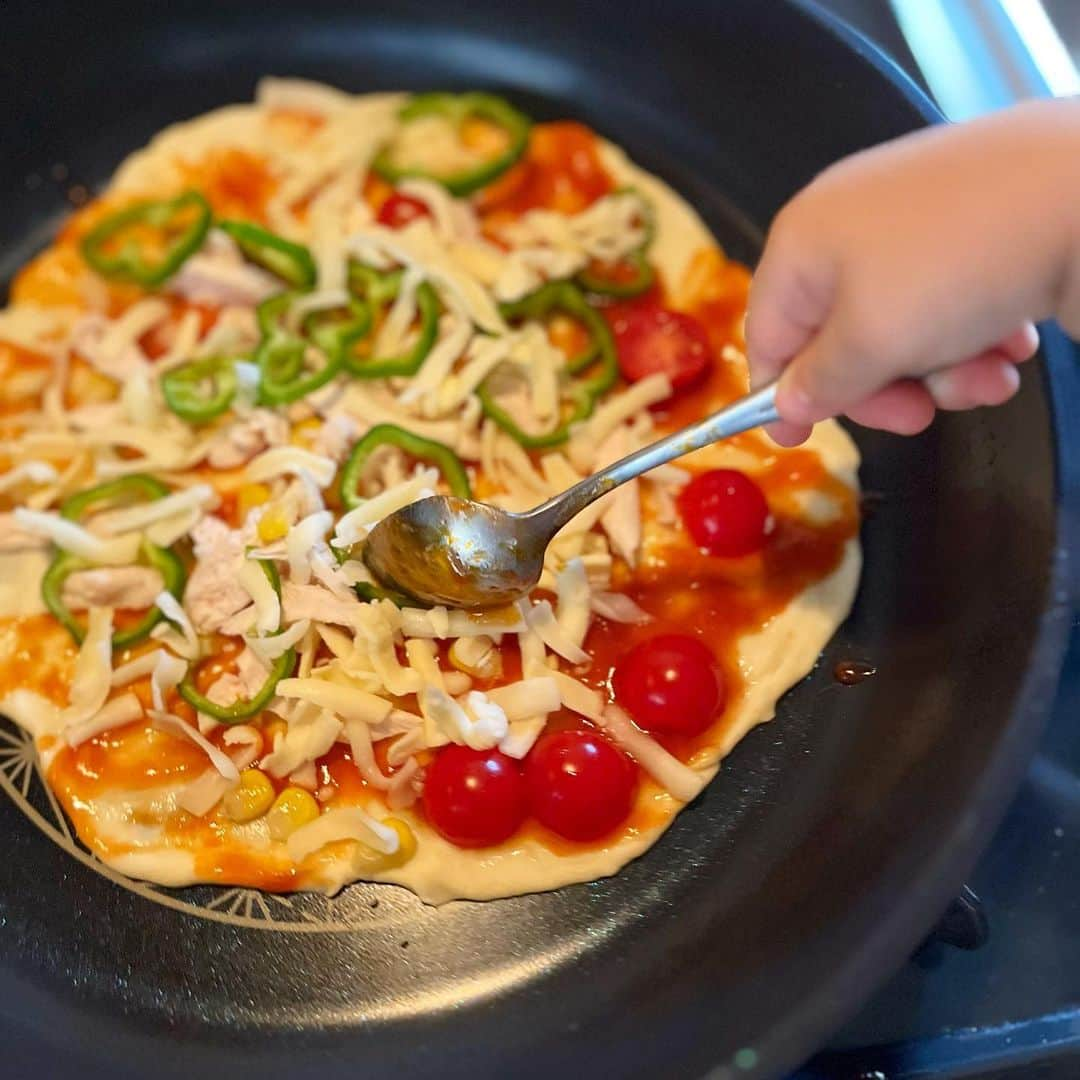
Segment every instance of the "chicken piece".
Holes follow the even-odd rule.
[[[237,468],[245,464],[257,455],[270,447],[284,444],[289,439],[289,424],[284,418],[269,410],[257,409],[227,426],[208,450],[206,461],[214,469],[228,469]]]
[[[184,596],[184,605],[197,632],[203,634],[219,630],[228,619],[250,604],[250,596],[238,580],[238,572],[244,556],[244,536],[239,530],[231,530],[220,518],[207,515],[191,531],[196,562],[188,581]]]
[[[313,438],[311,449],[316,453],[341,462],[349,452],[357,436],[357,424],[350,416],[340,413],[328,418]]]
[[[354,628],[359,625],[358,620],[364,616],[360,600],[340,598],[318,585],[299,585],[286,581],[283,585],[283,598],[284,621],[290,623],[304,619]]]
[[[272,275],[244,261],[232,240],[221,232],[211,231],[203,250],[189,257],[168,285],[168,291],[194,303],[208,304],[216,307],[235,306],[255,306],[280,290],[280,284]]]
[[[64,582],[62,600],[69,610],[80,611],[95,607],[108,607],[116,609],[143,610],[152,607],[156,598],[164,588],[163,578],[159,571],[151,567],[138,566],[96,568],[76,571],[70,574]]]
[[[253,697],[265,683],[269,672],[267,668],[250,648],[245,648],[236,659],[236,672],[227,672],[220,676],[207,690],[207,698],[218,705],[227,706],[235,702]]]

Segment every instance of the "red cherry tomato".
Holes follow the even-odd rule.
[[[629,713],[638,726],[649,731],[695,735],[709,727],[723,706],[725,693],[721,674],[711,651],[697,638],[676,634],[662,634],[641,642],[624,655],[614,669],[612,684],[616,699]]]
[[[587,730],[567,730],[543,736],[528,755],[525,773],[532,813],[540,823],[566,839],[583,842],[597,839],[611,832],[628,817],[633,805],[637,782],[636,768],[624,753],[600,735]]]
[[[377,216],[378,223],[394,229],[399,229],[422,217],[430,217],[431,213],[427,205],[420,200],[407,195],[395,192],[387,198],[381,207]]]
[[[666,373],[675,391],[688,390],[703,380],[712,366],[712,357],[707,333],[700,323],[689,315],[646,303],[623,306],[610,317],[621,371],[627,381],[634,382],[654,373]]]
[[[769,507],[761,489],[743,473],[735,470],[717,469],[696,476],[678,493],[677,504],[683,521],[696,545],[713,556],[740,557],[760,550],[765,545],[770,523]]]
[[[429,821],[444,838],[459,847],[474,848],[495,845],[508,838],[519,828],[527,813],[527,795],[525,782],[519,763],[496,750],[478,751],[464,746],[452,745],[441,750],[427,772],[424,789],[424,808]]]

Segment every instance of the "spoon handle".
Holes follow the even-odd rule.
[[[776,384],[771,383],[692,425],[671,434],[607,466],[530,512],[529,517],[543,518],[552,535],[593,501],[627,481],[674,459],[713,443],[780,419],[775,406]]]

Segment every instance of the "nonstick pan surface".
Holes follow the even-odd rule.
[[[924,437],[906,441],[856,430],[874,510],[863,527],[866,565],[857,605],[813,673],[782,700],[776,721],[753,732],[726,761],[718,779],[651,852],[613,879],[513,900],[430,909],[394,887],[355,886],[333,903],[213,890],[134,890],[105,876],[67,841],[36,777],[0,746],[0,769],[16,799],[0,796],[0,1013],[8,1075],[341,1077],[500,1076],[772,1076],[800,1061],[898,965],[950,899],[1012,793],[1056,677],[1064,632],[1052,424],[1047,391],[1033,368],[1018,399],[1000,411],[942,417]],[[250,95],[261,74],[304,75],[355,90],[485,87],[504,93],[540,118],[577,117],[609,135],[692,200],[733,255],[752,262],[767,222],[786,198],[834,158],[933,120],[928,102],[863,41],[803,6],[787,2],[549,3],[227,4],[7,4],[0,12],[6,55],[1,77],[0,278],[9,275],[57,226],[71,185],[100,185],[123,156],[168,123]],[[853,688],[835,683],[831,668],[846,657],[873,661],[880,674]],[[1063,363],[1067,347],[1053,335],[1047,348]]]

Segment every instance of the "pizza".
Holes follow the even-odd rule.
[[[54,241],[15,276],[0,335],[0,712],[31,732],[48,785],[86,848],[115,871],[169,887],[203,883],[331,893],[358,879],[398,883],[430,903],[520,894],[608,876],[649,848],[717,773],[720,760],[810,668],[851,605],[859,576],[857,450],[837,424],[821,423],[805,447],[781,450],[759,431],[707,448],[620,487],[570,521],[551,544],[538,587],[514,606],[478,612],[423,607],[378,584],[364,563],[364,538],[385,515],[433,493],[455,493],[519,511],[536,505],[600,467],[747,392],[743,329],[749,270],[724,254],[692,207],[600,135],[574,121],[535,123],[507,100],[484,92],[350,95],[309,81],[266,79],[251,103],[227,107],[167,129],[123,163],[103,192],[64,222]]]

